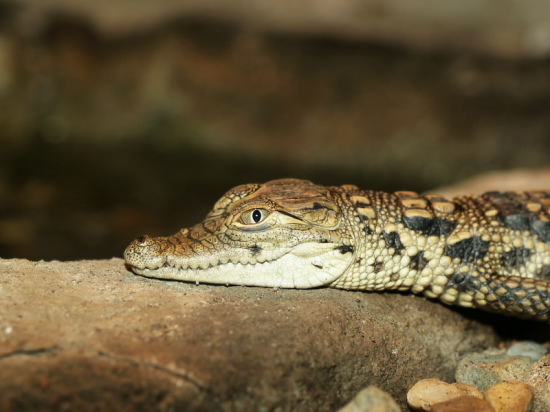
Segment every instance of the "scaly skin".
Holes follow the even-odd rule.
[[[410,291],[451,304],[543,320],[550,319],[550,192],[492,192],[479,196],[462,196],[449,200],[437,195],[420,196],[413,192],[387,193],[361,190],[354,186],[326,187],[295,179],[281,179],[262,184],[242,185],[231,190],[219,200],[203,222],[190,229],[183,229],[173,236],[156,238],[141,236],[125,250],[125,260],[135,273],[149,277],[211,283],[290,288],[312,288],[326,285],[337,288],[377,291],[390,290]]]

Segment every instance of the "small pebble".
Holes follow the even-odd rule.
[[[457,368],[456,375],[457,382],[467,383],[476,387],[481,391],[485,391],[497,384],[504,381],[517,380],[527,382],[532,362],[530,357],[526,356],[512,356],[499,351],[490,350],[485,352],[472,354],[467,356],[461,360]]]
[[[495,412],[526,412],[531,410],[531,405],[533,401],[534,393],[534,388],[530,385],[517,381],[507,381],[494,386],[485,392],[484,395],[485,399],[491,404]]]
[[[462,383],[460,384],[450,384],[435,378],[420,380],[409,391],[407,395],[407,400],[410,407],[419,411],[429,411],[433,405],[466,395],[478,398],[483,400],[483,394],[473,386]]]
[[[545,355],[547,351],[544,346],[532,341],[523,341],[512,345],[507,351],[506,354],[508,355],[517,356],[515,355],[527,356],[531,358],[533,362],[537,361]]]
[[[374,386],[370,386],[358,393],[354,399],[337,412],[401,412],[400,408],[392,397],[384,391]]]
[[[460,397],[443,402],[435,404],[430,410],[430,412],[495,412],[495,411],[489,402],[485,400],[470,396],[460,396]]]

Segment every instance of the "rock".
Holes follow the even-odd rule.
[[[467,383],[476,387],[482,391],[486,391],[491,387],[503,381],[516,380],[527,382],[532,362],[530,357],[526,356],[514,356],[505,354],[503,350],[491,349],[482,353],[474,353],[467,356],[460,361],[456,373],[456,382]]]
[[[329,289],[293,290],[199,285],[139,277],[126,270],[121,258],[106,261],[36,262],[0,259],[0,411],[27,410],[152,410],[305,410],[327,411],[340,409],[363,388],[373,384],[388,392],[405,409],[406,390],[425,375],[452,380],[459,353],[472,352],[497,343],[492,328],[466,318],[443,305],[422,298],[396,293],[368,293]]]
[[[532,412],[545,412],[550,411],[550,355],[546,355],[532,365],[528,382],[527,383],[534,387],[535,395]]]
[[[495,411],[489,402],[485,400],[470,396],[462,396],[443,402],[435,404],[430,410],[430,412],[495,412]]]
[[[546,191],[550,180],[550,168],[545,168],[536,170],[510,170],[494,171],[478,175],[450,186],[442,187],[430,192],[436,192],[445,196],[453,197],[467,193],[478,194],[497,189],[503,191],[536,190],[541,189]]]
[[[205,17],[236,22],[246,26],[272,31],[290,33],[301,33],[388,42],[422,49],[465,50],[469,52],[481,52],[502,57],[540,57],[550,54],[550,42],[545,18],[550,11],[549,7],[544,1],[537,1],[533,5],[513,2],[507,4],[505,9],[495,13],[500,4],[497,0],[491,0],[481,3],[474,0],[462,1],[459,9],[450,6],[445,2],[420,0],[412,7],[397,0],[387,0],[381,3],[365,0],[349,0],[344,7],[338,0],[326,0],[322,2],[295,2],[291,0],[280,0],[275,4],[254,0],[239,2],[228,2],[221,0],[187,0],[183,2],[159,1],[153,5],[145,0],[134,0],[130,9],[123,3],[107,1],[88,2],[80,0],[17,0],[18,9],[23,9],[25,18],[39,25],[48,15],[57,13],[67,16],[77,16],[91,22],[99,32],[115,35],[133,33],[187,17]]]
[[[542,358],[547,353],[547,349],[542,345],[535,342],[529,341],[522,341],[512,345],[506,352],[507,355],[516,356],[516,355],[527,356],[534,362],[535,362]]]
[[[363,390],[349,403],[343,408],[338,411],[340,412],[400,412],[401,409],[392,397],[384,391],[374,386],[370,386]]]
[[[429,411],[433,405],[466,395],[483,399],[483,395],[476,387],[466,384],[450,384],[437,379],[432,378],[419,381],[410,389],[407,395],[407,401],[410,407],[416,410],[425,411]]]
[[[534,388],[530,385],[517,381],[507,381],[496,385],[486,391],[484,394],[485,399],[489,402],[496,412],[527,412],[531,410],[531,406],[534,394]]]

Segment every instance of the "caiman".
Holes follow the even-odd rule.
[[[550,191],[490,192],[481,195],[461,196],[450,199],[437,195],[422,195],[407,191],[391,193],[363,190],[351,185],[327,187],[296,179],[281,179],[262,184],[240,185],[225,194],[201,223],[168,237],[139,236],[125,251],[126,264],[137,274],[149,277],[185,281],[284,288],[312,288],[324,286],[345,289],[372,291],[398,290],[410,291],[451,304],[542,320],[550,319]]]

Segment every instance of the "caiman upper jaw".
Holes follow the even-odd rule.
[[[309,288],[323,286],[331,283],[343,273],[352,260],[354,255],[352,251],[333,244],[311,242],[288,248],[280,248],[275,251],[264,251],[259,253],[268,253],[261,259],[254,259],[249,255],[255,253],[247,249],[234,250],[236,259],[224,259],[219,255],[210,257],[216,260],[218,264],[198,265],[196,257],[186,258],[169,256],[164,260],[157,260],[142,252],[140,257],[126,260],[136,274],[149,277],[209,283],[291,288]],[[242,263],[244,258],[249,263]],[[154,263],[150,267],[147,263]]]

